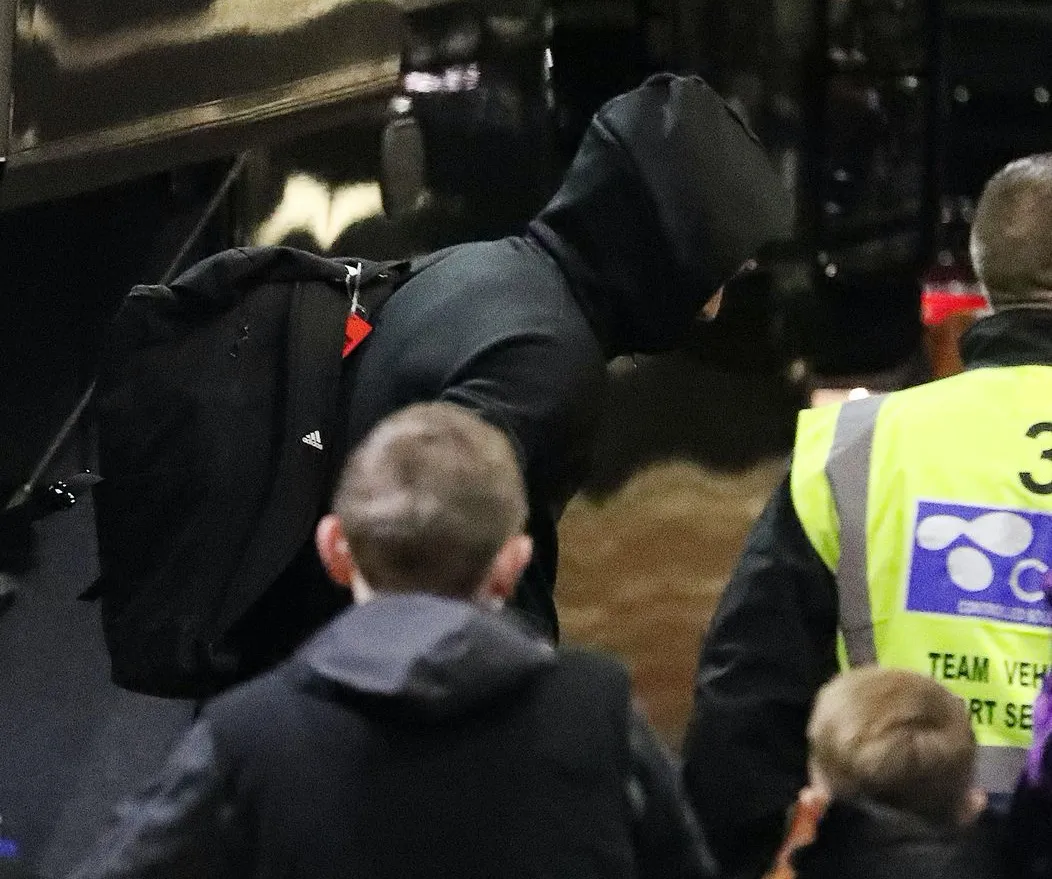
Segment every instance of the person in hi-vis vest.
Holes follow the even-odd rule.
[[[685,782],[716,854],[729,876],[762,874],[782,830],[786,809],[806,778],[805,724],[814,694],[839,667],[874,663],[911,669],[933,677],[965,701],[979,746],[977,780],[995,800],[1015,787],[1032,734],[1033,703],[1049,670],[1052,612],[1042,596],[1052,568],[1052,153],[1013,161],[988,181],[977,207],[971,234],[971,257],[992,311],[965,334],[960,343],[966,372],[928,384],[801,413],[791,470],[757,521],[704,641],[697,676],[693,714],[685,744]]]

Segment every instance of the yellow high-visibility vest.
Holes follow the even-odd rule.
[[[840,653],[842,665],[878,664],[912,669],[937,679],[967,703],[979,746],[979,781],[992,791],[1012,791],[1032,736],[1033,702],[1051,665],[1052,611],[1042,595],[1052,567],[1052,366],[1029,365],[978,369],[903,391],[801,412],[790,479],[793,505],[811,545],[837,579],[840,610]]]

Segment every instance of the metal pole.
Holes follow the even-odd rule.
[[[79,420],[91,399],[95,386],[95,380],[81,397],[74,409],[67,418],[27,481],[15,491],[4,508],[4,512],[10,511],[28,501],[36,484],[42,476],[47,467]]]
[[[249,154],[245,152],[240,154],[229,170],[204,211],[200,220],[191,232],[163,275],[159,283],[165,285],[174,279],[189,252],[199,239],[218,210],[227,194],[242,172]]]

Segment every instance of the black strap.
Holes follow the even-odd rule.
[[[226,633],[291,562],[311,536],[334,474],[339,472],[345,452],[345,413],[336,413],[336,403],[355,374],[356,357],[341,358],[344,328],[350,302],[342,296],[330,295],[319,284],[297,283],[290,311],[287,357],[288,363],[284,433],[274,482],[266,505],[217,616],[214,637]],[[360,299],[372,321],[398,287],[409,263],[405,262],[371,263],[362,263]]]
[[[379,263],[357,263],[361,268],[360,303],[365,308],[370,320],[374,320],[382,307],[399,287],[410,265],[409,261],[388,261]]]
[[[217,637],[237,621],[268,585],[285,569],[308,538],[316,520],[319,498],[323,497],[329,468],[326,446],[330,439],[322,433],[326,418],[333,405],[341,371],[341,351],[347,303],[341,295],[326,295],[323,287],[313,283],[297,284],[290,311],[287,355],[288,363],[284,433],[270,495],[232,581],[231,586],[217,620]]]

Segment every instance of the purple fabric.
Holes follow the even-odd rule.
[[[1052,800],[1052,751],[1049,747],[1049,743],[1052,738],[1052,674],[1044,678],[1041,690],[1034,703],[1033,742],[1028,753],[1022,780],[1022,784]],[[1044,578],[1042,584],[1046,600],[1052,604],[1052,570]]]

